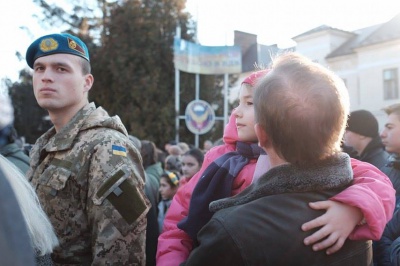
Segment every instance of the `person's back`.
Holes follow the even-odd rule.
[[[19,205],[11,187],[4,175],[1,168],[0,171],[0,202],[1,200],[0,209],[2,215],[0,219],[0,249],[1,265],[31,266],[36,265],[34,261],[34,254],[33,247],[31,246],[27,228],[22,215]]]
[[[25,153],[22,147],[20,147],[17,143],[13,142],[8,142],[8,143],[1,147],[0,148],[0,154],[2,155],[15,165],[17,168],[21,170],[21,172],[25,174],[28,171],[29,167],[29,156],[25,154]]]
[[[268,155],[271,168],[256,181],[240,193],[232,197],[219,199],[210,203],[209,208],[214,214],[210,221],[197,234],[198,245],[191,253],[185,265],[349,265],[372,265],[372,245],[370,241],[353,241],[343,238],[344,246],[335,254],[319,251],[315,252],[307,243],[305,239],[313,233],[303,230],[304,223],[320,216],[323,212],[309,209],[309,202],[323,202],[338,194],[351,185],[353,181],[350,156],[340,152],[340,145],[343,135],[349,109],[348,93],[342,80],[327,69],[296,53],[290,53],[279,56],[274,60],[270,71],[256,86],[253,101],[255,116],[255,132],[260,145]],[[344,222],[356,221],[361,224],[364,216],[357,212]]]
[[[51,254],[56,246],[58,246],[58,240],[51,224],[47,216],[44,212],[40,205],[36,194],[33,188],[20,170],[6,158],[0,154],[0,167],[11,186],[19,203],[20,208],[22,212],[24,222],[28,225],[28,231],[30,238],[36,257],[36,264],[39,266],[48,266],[52,264]]]
[[[308,206],[308,202],[312,202],[326,200],[346,188],[319,190],[315,192],[315,186],[322,183],[316,179],[324,179],[327,183],[331,180],[348,183],[351,176],[351,171],[348,167],[344,172],[332,171],[330,175],[320,171],[314,171],[312,176],[308,170],[303,176],[300,169],[293,170],[292,166],[286,165],[278,169],[273,169],[261,178],[260,183],[250,192],[245,189],[246,194],[240,193],[241,197],[236,197],[234,201],[219,205],[218,201],[211,204],[211,210],[216,211],[209,226],[199,233],[200,246],[208,241],[210,237],[218,239],[211,247],[204,249],[193,249],[193,260],[189,258],[187,265],[283,265],[307,266],[312,265],[368,265],[372,258],[371,241],[346,241],[343,247],[337,252],[328,256],[325,251],[314,251],[303,243],[303,239],[316,231],[305,232],[300,229],[302,224],[321,215],[322,211],[313,210]],[[298,188],[306,180],[309,187],[302,187],[300,192],[292,192],[288,187],[294,186]],[[212,262],[199,260],[198,257],[209,257]],[[338,174],[347,175],[347,179],[337,179]],[[280,187],[281,182],[286,183],[284,187]],[[227,256],[227,246],[231,247]],[[222,241],[225,245],[219,245]],[[347,164],[349,160],[344,160]],[[281,194],[276,194],[277,190]],[[207,237],[202,236],[207,233]]]
[[[13,188],[6,173],[10,169],[11,165],[0,155],[0,233],[0,265],[31,266],[35,265],[34,256],[34,251],[32,243],[19,200]],[[10,127],[13,121],[13,109],[10,98],[4,93],[0,93],[0,146],[4,145],[7,141],[9,133]],[[6,163],[1,165],[2,160]]]

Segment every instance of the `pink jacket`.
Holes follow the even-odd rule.
[[[362,226],[357,226],[351,234],[349,239],[369,239],[378,240],[381,236],[386,223],[391,219],[394,210],[395,192],[389,179],[385,175],[372,165],[352,159],[352,166],[354,173],[354,184],[331,199],[358,207],[363,211],[367,224]],[[232,115],[229,122],[225,128],[224,135],[224,145],[218,146],[211,149],[205,156],[203,164],[199,172],[193,176],[189,182],[178,190],[165,217],[163,231],[158,240],[157,259],[157,265],[161,266],[165,266],[169,265],[174,266],[178,265],[187,259],[192,248],[192,240],[185,232],[177,228],[177,223],[187,216],[189,207],[190,199],[195,186],[204,171],[212,161],[224,154],[235,150],[236,142],[238,139],[234,116]],[[235,179],[233,184],[232,195],[236,195],[252,183],[254,173],[257,161],[252,159],[241,171]]]

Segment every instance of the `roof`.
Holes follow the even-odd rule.
[[[314,33],[331,30],[338,32],[340,32],[348,34],[350,33],[351,35],[351,32],[346,31],[332,27],[331,27],[327,25],[322,25],[318,27],[317,27],[305,32],[294,37],[291,39],[295,39],[294,40],[300,37],[301,37],[313,34]]]
[[[328,54],[326,58],[332,58],[345,55],[352,54],[356,48],[358,48],[389,41],[397,39],[400,39],[400,14],[399,14],[386,23],[380,24],[365,28],[354,31],[355,35],[336,49],[329,54]]]
[[[374,32],[366,39],[362,42],[361,41],[360,46],[365,46],[383,42],[389,41],[400,38],[400,14],[399,14],[389,21],[383,24]]]
[[[355,35],[336,49],[326,56],[326,58],[332,58],[334,57],[346,55],[354,53],[354,49],[356,48],[365,40],[375,31],[380,27],[380,25],[377,25],[369,27],[355,31],[354,30]]]

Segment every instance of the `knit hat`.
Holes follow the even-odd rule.
[[[379,129],[378,122],[374,115],[370,112],[366,110],[358,110],[350,113],[346,130],[368,137],[375,137],[379,135]]]
[[[63,53],[67,54],[71,54],[79,56],[85,59],[90,62],[88,49],[84,42],[77,37],[69,34],[64,33],[62,34],[52,34],[40,37],[31,44],[27,50],[26,55],[26,60],[29,67],[33,68],[34,61],[38,58],[49,55]]]
[[[269,72],[269,69],[264,69],[256,72],[254,72],[244,79],[242,83],[249,84],[249,85],[254,86],[259,79],[264,76]]]

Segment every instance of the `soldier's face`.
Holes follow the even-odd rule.
[[[39,105],[50,112],[57,112],[62,111],[67,112],[72,109],[77,111],[87,103],[87,94],[93,83],[93,78],[91,74],[83,75],[82,70],[81,58],[77,56],[68,54],[55,54],[42,57],[35,59],[33,77],[33,86],[35,96]]]

